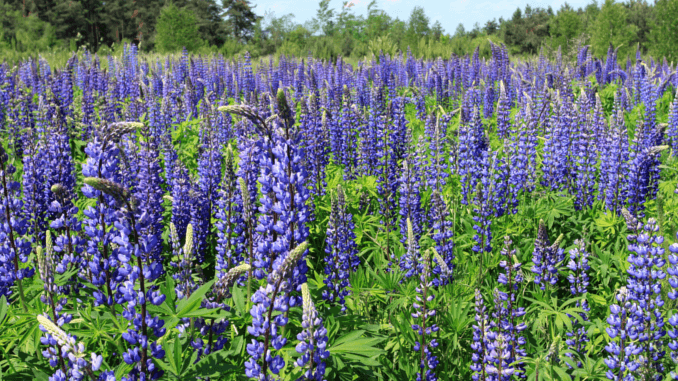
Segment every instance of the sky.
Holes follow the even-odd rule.
[[[436,21],[440,21],[447,34],[453,34],[460,22],[468,32],[477,21],[482,27],[486,21],[501,17],[505,19],[510,18],[517,7],[524,9],[526,3],[533,7],[546,7],[551,6],[556,12],[566,0],[527,1],[523,0],[493,1],[480,0],[377,0],[377,8],[385,11],[392,17],[407,21],[412,10],[416,6],[422,6],[432,25]],[[316,16],[319,0],[252,0],[251,4],[256,5],[255,12],[260,15],[270,11],[278,17],[291,13],[295,15],[293,22],[302,24]],[[354,14],[366,16],[370,0],[350,0]],[[567,2],[574,8],[585,7],[592,0],[571,0]],[[343,0],[331,0],[330,7],[338,11],[343,5]]]

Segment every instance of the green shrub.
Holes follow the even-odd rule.
[[[198,21],[195,15],[189,10],[185,8],[179,8],[172,3],[162,8],[157,20],[156,28],[155,43],[156,49],[160,52],[173,52],[182,50],[184,47],[189,51],[194,51],[201,47],[203,43],[199,36],[198,25]]]

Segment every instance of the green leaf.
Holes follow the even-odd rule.
[[[182,300],[179,303],[177,307],[177,317],[181,318],[188,317],[189,313],[199,309],[204,296],[211,288],[215,281],[213,280],[208,282],[192,293],[188,299]]]
[[[233,297],[232,297],[235,307],[236,310],[241,316],[246,314],[245,308],[245,297],[242,288],[235,286],[234,285],[232,293]]]
[[[328,350],[334,355],[341,356],[345,358],[351,358],[360,361],[365,361],[364,357],[371,357],[378,356],[384,353],[383,350],[373,346],[384,340],[380,338],[359,338],[355,333],[357,332],[352,332],[341,338],[331,345]],[[363,331],[357,331],[362,333]]]
[[[206,378],[216,378],[239,370],[239,368],[230,363],[226,353],[222,351],[218,351],[210,354],[204,357],[198,362],[190,367],[184,379],[188,379],[197,377]]]
[[[5,318],[7,314],[8,308],[6,298],[4,295],[0,297],[0,326],[2,326]]]

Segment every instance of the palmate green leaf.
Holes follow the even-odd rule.
[[[205,356],[196,363],[189,366],[183,379],[193,379],[198,377],[203,378],[205,377],[214,378],[233,373],[232,372],[240,371],[240,369],[231,363],[227,353],[223,351],[218,351]]]
[[[39,352],[39,344],[40,336],[42,335],[39,329],[39,324],[37,320],[33,318],[34,322],[28,322],[27,328],[21,336],[20,340],[17,344],[17,347],[21,348],[25,348],[27,352],[34,351]]]
[[[547,324],[550,320],[552,318],[558,330],[562,331],[565,326],[569,332],[572,330],[572,320],[576,320],[581,323],[583,322],[582,316],[585,312],[581,307],[566,307],[569,305],[577,302],[582,299],[582,297],[572,298],[568,300],[560,306],[556,305],[550,305],[541,301],[526,297],[524,298],[535,304],[528,311],[533,312],[536,311],[538,315],[536,320],[541,325]],[[557,303],[557,299],[553,299],[553,304]]]
[[[32,369],[33,375],[33,380],[40,381],[48,381],[50,376],[46,373],[38,369]],[[2,377],[0,377],[0,381],[2,380]]]
[[[172,379],[181,380],[186,379],[185,373],[190,369],[190,364],[194,363],[197,357],[197,353],[186,343],[182,345],[182,340],[175,334],[171,343],[165,345],[166,351],[166,355],[164,361],[155,361],[168,375]]]
[[[168,302],[175,294],[173,289],[162,305],[158,306],[148,305],[148,310],[158,315],[165,321],[164,328],[169,329],[175,328],[177,324],[182,318],[197,317],[202,317],[213,318],[219,315],[218,311],[211,309],[201,309],[200,306],[203,299],[206,294],[211,288],[216,280],[212,280],[203,285],[192,293],[189,298],[180,300],[175,309],[172,305],[172,302]]]
[[[366,332],[362,330],[358,330],[349,333],[338,339],[329,345],[328,349],[333,356],[337,356],[343,359],[348,359],[356,361],[363,364],[372,363],[374,362],[374,357],[378,357],[385,352],[381,349],[374,346],[384,340],[380,338],[372,338],[360,337]]]
[[[559,379],[558,377],[559,380],[567,381],[571,380],[571,378],[569,374],[568,375],[567,370],[559,366],[553,366],[552,368],[554,372],[558,375]]]
[[[600,306],[607,306],[608,304],[605,298],[599,295],[594,294],[590,293],[587,293],[586,298],[587,296],[587,299]]]
[[[116,380],[120,380],[124,376],[128,375],[131,370],[133,369],[133,365],[130,365],[124,362],[120,362],[122,363],[116,368],[114,373],[115,375]]]
[[[573,374],[576,378],[577,381],[600,380],[606,379],[605,375],[608,368],[604,363],[604,359],[600,358],[596,360],[586,356],[582,360],[582,368],[573,367]]]

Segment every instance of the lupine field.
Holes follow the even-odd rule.
[[[585,45],[571,63],[557,53],[528,60],[509,59],[506,47],[492,44],[492,57],[479,59],[478,52],[425,62],[407,53],[353,63],[286,57],[270,61],[179,55],[158,59],[141,56],[132,44],[117,58],[75,54],[64,67],[52,67],[41,58],[0,67],[0,380],[507,380],[678,380],[678,195],[674,194],[678,178],[678,107],[676,66],[652,57],[618,57],[611,47],[606,57],[594,57]]]

